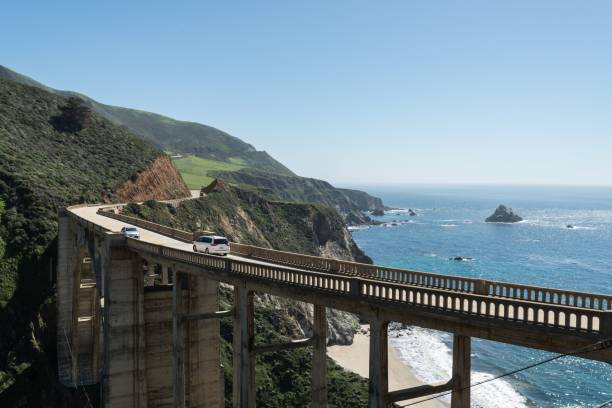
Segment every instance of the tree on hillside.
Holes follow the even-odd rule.
[[[77,132],[86,127],[90,123],[92,116],[92,112],[90,108],[84,105],[84,101],[77,97],[71,97],[67,99],[66,105],[59,107],[61,114],[52,117],[51,122],[56,130],[64,132]]]

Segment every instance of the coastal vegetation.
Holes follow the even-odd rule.
[[[213,127],[197,123],[176,120],[159,114],[133,109],[102,104],[85,95],[70,91],[55,90],[24,75],[20,74],[0,65],[0,77],[32,86],[66,97],[77,97],[100,116],[106,118],[115,125],[126,128],[136,136],[165,151],[194,155],[204,159],[230,163],[234,160],[239,159],[248,167],[279,174],[289,175],[293,174],[289,169],[274,159],[264,151],[258,151],[251,145],[227,133]]]
[[[139,183],[140,176],[164,154],[159,150],[93,112],[81,125],[81,129],[57,129],[52,119],[71,110],[71,103],[66,98],[35,87],[0,78],[0,325],[3,329],[0,334],[0,406],[83,406],[83,395],[61,386],[57,379],[55,349],[56,337],[54,280],[56,255],[57,217],[58,208],[76,203],[110,201],[125,199],[116,194],[126,182]],[[185,188],[175,191],[157,190],[168,198],[184,196]],[[180,176],[174,171],[174,187],[183,185]]]

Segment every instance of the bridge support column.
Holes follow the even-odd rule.
[[[67,386],[77,386],[77,380],[75,376],[76,362],[72,356],[73,332],[77,329],[73,325],[73,315],[77,313],[74,309],[74,294],[77,279],[74,275],[78,273],[78,250],[76,244],[76,238],[71,219],[65,214],[65,210],[60,210],[59,215],[58,246],[57,271],[57,305],[58,311],[57,334],[58,372],[60,382]]]
[[[185,275],[176,271],[174,277],[172,312],[172,342],[173,364],[173,408],[185,408],[185,370],[184,366],[185,356],[185,340],[184,325],[182,315],[184,312],[183,289],[185,279]]]
[[[369,385],[368,408],[387,408],[388,380],[388,321],[374,320],[370,322],[370,339],[369,362]]]
[[[105,284],[104,315],[104,366],[102,386],[102,397],[104,408],[147,408],[143,307],[144,299],[144,275],[141,263],[137,255],[123,247],[125,238],[117,234],[107,234],[102,265]]]
[[[219,374],[221,362],[220,357],[220,325],[218,317],[209,319],[199,319],[186,322],[188,345],[186,351],[187,355],[185,367],[187,392],[189,399],[189,408],[218,408],[224,403],[224,396],[221,391],[222,387]],[[204,314],[217,312],[219,307],[218,296],[219,283],[201,276],[189,275],[189,287],[188,308],[190,314]]]
[[[470,408],[470,390],[471,352],[471,337],[455,334],[453,340],[453,363],[452,367],[453,379],[453,390],[451,398],[451,408]]]
[[[314,305],[313,328],[313,351],[312,374],[312,408],[323,408],[327,407],[327,370],[326,341],[327,331],[326,310],[325,306],[318,305]]]
[[[74,224],[70,218],[65,214],[65,210],[59,210],[59,221],[57,278],[58,296],[57,303],[58,313],[57,334],[58,374],[60,381],[67,386],[89,385],[99,382],[98,373],[99,319],[100,309],[97,285],[88,248],[85,231]]]
[[[254,316],[253,293],[244,286],[234,286],[235,318],[233,332],[233,408],[255,408],[255,364],[254,341]]]

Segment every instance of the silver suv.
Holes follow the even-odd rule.
[[[200,236],[197,240],[193,241],[193,248],[194,252],[203,252],[207,254],[226,255],[230,252],[230,246],[229,242],[227,238],[222,236],[208,235],[204,236]]]

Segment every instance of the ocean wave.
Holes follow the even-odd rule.
[[[456,224],[440,224],[440,227],[450,228],[454,227],[458,227],[458,225]]]
[[[571,220],[549,219],[527,219],[522,221],[524,223],[535,226],[549,228],[554,228],[568,230],[598,230],[598,227],[592,226],[577,225],[571,222]]]
[[[410,366],[419,380],[427,384],[448,380],[452,374],[452,358],[451,349],[446,345],[450,340],[450,335],[416,327],[403,328],[391,328],[390,333],[390,341],[392,346],[397,349],[403,362]],[[502,407],[507,408],[520,408],[527,407],[527,399],[523,396],[507,380],[501,379],[472,388],[472,406],[484,408]],[[492,378],[492,374],[472,370],[472,384]],[[448,396],[441,399],[449,404],[450,399]]]
[[[566,226],[562,228],[572,230],[597,230],[597,228],[596,227],[582,226],[574,226],[574,225],[570,228]]]

